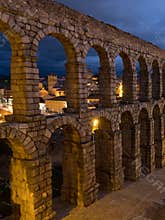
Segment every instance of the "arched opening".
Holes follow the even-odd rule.
[[[133,163],[135,159],[135,128],[132,116],[131,116],[130,112],[124,112],[121,117],[121,123],[122,141],[122,161],[123,169],[125,180],[134,180],[135,173],[135,169],[133,165]]]
[[[140,132],[140,146],[141,164],[141,168],[146,170],[149,173],[151,170],[151,154],[150,137],[150,122],[147,110],[146,109],[142,109],[139,116]]]
[[[99,56],[97,52],[94,48],[90,48],[87,55],[86,60],[87,72],[87,74],[92,75],[90,74],[98,76],[99,75],[100,65],[100,60]]]
[[[159,64],[157,60],[154,60],[152,66],[152,98],[156,100],[160,99],[160,77]]]
[[[119,52],[121,53],[116,57],[115,61],[115,65],[117,80],[117,86],[116,91],[117,99],[120,101],[128,103],[132,102],[133,98],[133,73],[130,60],[128,56],[128,55],[123,52]]]
[[[140,100],[140,66],[139,59],[136,63],[136,67],[137,79],[136,90],[138,99]]]
[[[163,112],[163,126],[164,132],[163,130],[164,137],[165,139],[165,107],[164,105]]]
[[[66,39],[63,35],[59,34],[53,34],[40,40],[38,50],[38,65],[40,76],[40,82],[39,86],[40,90],[40,98],[45,101],[45,107],[43,103],[39,105],[43,113],[47,114],[54,113],[60,114],[66,111],[73,112],[77,112],[79,109],[79,92],[78,94],[79,84],[78,69],[76,59],[76,53],[73,46],[68,39]]]
[[[122,60],[121,56],[117,56],[115,60],[115,67],[117,79],[116,86],[116,96],[117,100],[122,101],[123,97],[124,93],[123,95],[123,77],[124,69],[123,58]]]
[[[108,58],[106,51],[102,48],[100,46],[94,45],[88,52],[86,59],[87,72],[86,73],[87,84],[88,92],[88,98],[87,100],[89,109],[94,109],[100,106],[105,107],[110,107],[111,103],[111,93],[110,89],[111,85],[111,82],[110,77],[111,79],[110,68]],[[92,103],[93,101],[93,105],[92,107]]]
[[[102,118],[97,119],[98,124],[93,131],[94,133],[95,153],[95,161],[96,177],[96,181],[99,185],[99,190],[102,191],[112,191],[113,187],[114,164],[114,133],[113,133],[110,121],[105,118],[101,117]],[[93,122],[94,124],[95,122],[96,118]]]
[[[165,99],[165,65],[164,63],[162,70],[162,91],[163,89],[162,93],[162,97],[164,97]]]
[[[29,162],[25,158],[25,154],[23,146],[19,143],[12,139],[8,140],[9,139],[0,139],[0,215],[2,219],[22,219],[26,218],[33,217],[34,213],[34,203],[32,194],[29,188],[29,180],[27,174],[27,169],[26,163]],[[31,168],[28,166],[28,170]]]
[[[161,118],[159,106],[156,105],[154,108],[153,112],[154,126],[154,139],[155,155],[155,167],[157,168],[161,168],[162,166],[162,147],[161,130]]]
[[[10,163],[12,155],[12,152],[9,146],[9,143],[4,139],[0,139],[0,219],[2,219],[8,216],[11,216],[12,214],[12,205],[11,201],[10,180],[11,176],[10,175]]]
[[[10,43],[6,36],[2,33],[0,33],[0,58],[1,56],[0,63],[0,121],[1,123],[5,121],[5,116],[13,113],[13,97],[11,91],[10,81],[11,71],[11,48]]]
[[[141,56],[140,56],[137,63],[136,68],[138,79],[137,88],[139,100],[142,102],[148,101],[149,87],[149,75],[145,59]]]
[[[98,54],[94,48],[90,48],[90,49],[88,52],[86,59],[86,71],[85,75],[86,83],[87,93],[88,91],[87,97],[88,95],[87,101],[88,105],[88,109],[95,109],[99,107],[100,101],[99,84],[99,79],[100,63],[100,59],[98,55]]]
[[[76,129],[69,125],[67,125],[59,128],[53,133],[49,142],[48,154],[52,165],[52,187],[54,206],[58,216],[62,215],[62,211],[66,211],[70,210],[73,206],[78,204],[79,194],[78,195],[79,185],[79,177],[80,173],[79,168],[80,161],[79,160],[80,138],[78,133]]]
[[[6,66],[2,71],[4,75],[6,75],[10,74],[10,79],[11,83],[10,83],[9,89],[7,89],[6,96],[12,96],[8,103],[9,109],[7,106],[7,113],[3,112],[2,114],[14,114],[15,121],[23,121],[27,119],[25,116],[32,114],[32,109],[37,114],[39,114],[38,107],[38,103],[32,101],[31,97],[27,99],[27,94],[29,91],[29,86],[27,90],[27,80],[31,79],[31,86],[34,87],[36,82],[32,80],[32,76],[27,74],[27,58],[30,54],[26,51],[29,50],[27,44],[22,40],[24,39],[20,37],[23,32],[21,28],[20,31],[18,27],[13,20],[13,25],[9,22],[12,28],[6,23],[0,21],[0,30],[3,34],[3,38],[2,35],[0,41],[1,52],[4,48],[5,52],[2,56],[0,60],[6,59],[2,67]],[[34,92],[33,99],[38,98],[38,94]],[[12,119],[8,115],[7,120]],[[16,29],[19,32],[16,32],[12,29]],[[26,36],[26,40],[28,41],[28,36]],[[9,64],[11,59],[11,65]],[[8,109],[11,111],[8,113]],[[12,55],[10,54],[12,50]],[[28,61],[29,64],[29,58]]]

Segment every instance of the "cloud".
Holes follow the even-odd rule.
[[[164,38],[165,32],[164,24],[165,18],[164,7],[165,9],[165,4],[164,0],[133,0],[93,0],[89,1],[85,0],[83,1],[71,0],[73,1],[67,0],[58,0],[58,2],[65,4],[73,8],[82,12],[90,15],[98,19],[116,26],[125,31],[127,31],[153,43],[157,44],[163,48],[165,48],[165,42]]]
[[[165,1],[163,0],[122,0],[82,0],[57,0],[57,1],[77,10],[94,17],[105,22],[116,26],[119,28],[138,36],[147,41],[150,41],[155,44],[165,49],[165,9]],[[66,57],[65,51],[62,45],[56,40],[50,37],[48,37],[41,41],[38,53],[38,64],[40,71],[40,73],[46,75],[50,72],[55,72],[61,74],[65,73],[65,69]],[[9,73],[11,51],[9,43],[6,43],[2,48],[0,43],[0,73]],[[93,52],[89,54],[87,61],[92,66],[98,66],[98,58],[96,53]],[[2,35],[0,35],[0,41],[1,43]]]

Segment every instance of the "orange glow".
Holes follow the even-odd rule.
[[[92,133],[93,133],[98,129],[99,125],[99,120],[98,119],[94,119],[92,123]]]
[[[117,96],[117,97],[122,98],[123,96],[123,84],[124,83],[120,82],[118,87],[117,88],[116,92]]]

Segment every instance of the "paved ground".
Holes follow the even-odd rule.
[[[61,205],[59,201],[55,201],[56,209],[60,210],[56,220],[113,220],[165,220],[165,169],[161,169],[156,171],[151,175],[141,178],[139,181],[126,183],[122,190],[104,195],[101,196],[103,197],[88,208],[72,208],[67,206],[67,204],[61,204],[65,206],[65,212],[62,211]],[[12,218],[10,217],[2,219],[5,220],[9,220]]]
[[[165,220],[165,169],[161,169],[156,171],[151,175],[142,178],[136,182],[126,183],[123,189],[119,191],[108,194],[104,196],[94,204],[87,208],[76,208],[71,210],[69,215],[68,215],[62,219],[67,220]]]

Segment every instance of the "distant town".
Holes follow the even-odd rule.
[[[49,115],[62,114],[64,113],[67,108],[67,104],[66,93],[65,93],[67,85],[66,84],[66,77],[54,73],[50,73],[47,77],[41,77],[39,81],[39,97],[40,99],[39,106],[42,114],[49,116]],[[0,122],[4,122],[5,120],[5,116],[13,113],[13,99],[10,87],[10,78],[6,76],[1,76],[0,79]],[[92,110],[98,108],[99,108],[100,101],[99,88],[99,77],[98,75],[94,75],[90,69],[87,69],[89,70],[85,73],[86,83],[86,87],[88,91],[88,95],[87,100],[88,109]],[[118,77],[116,85],[116,95],[118,100],[122,99],[123,93],[123,86],[122,79]]]

